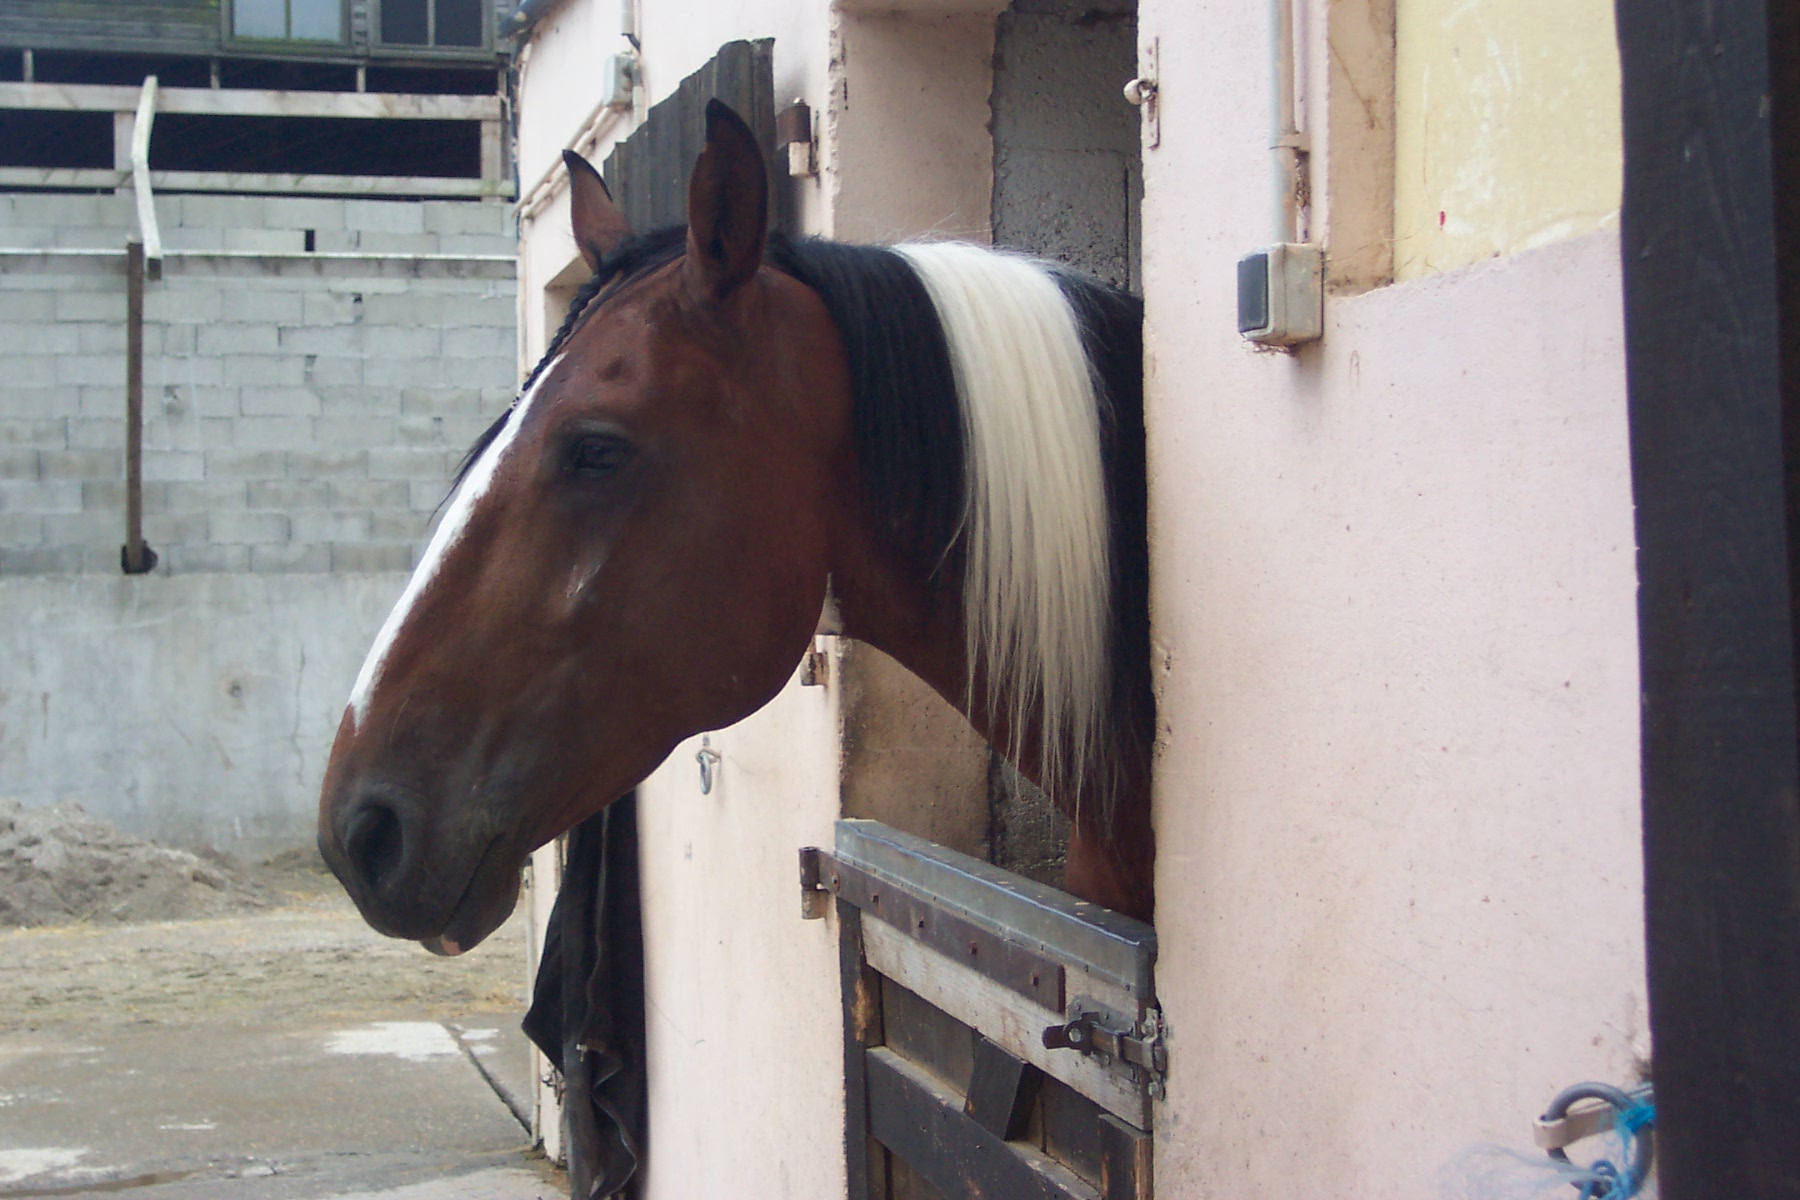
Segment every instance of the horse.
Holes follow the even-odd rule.
[[[417,568],[369,650],[336,733],[321,791],[319,843],[325,859],[375,930],[454,955],[477,944],[511,913],[525,856],[635,787],[683,740],[746,718],[782,689],[811,645],[829,596],[841,633],[883,650],[925,681],[1073,818],[1065,885],[1076,896],[1146,920],[1152,913],[1149,789],[1154,717],[1150,677],[1140,307],[1132,297],[1069,270],[1011,253],[954,243],[859,246],[769,233],[767,167],[746,123],[715,99],[689,183],[687,226],[634,234],[589,163],[568,153],[573,234],[592,275],[515,402],[471,448]]]

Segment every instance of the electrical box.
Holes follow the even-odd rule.
[[[1322,310],[1324,261],[1321,247],[1310,244],[1282,243],[1256,250],[1238,260],[1238,329],[1245,338],[1263,345],[1289,346],[1319,339],[1323,333]]]

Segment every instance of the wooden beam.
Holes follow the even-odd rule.
[[[1787,0],[1617,0],[1625,152],[1621,234],[1632,469],[1637,512],[1647,961],[1657,1114],[1657,1176],[1664,1197],[1800,1197],[1800,718],[1796,705],[1796,608],[1800,601],[1800,182],[1800,7]]]
[[[1007,1142],[962,1113],[962,1098],[927,1072],[884,1047],[867,1051],[870,1122],[875,1138],[927,1180],[947,1200],[1102,1200],[1100,1193],[1074,1173],[1027,1144]]]
[[[888,1200],[887,1174],[881,1148],[872,1138],[869,1127],[866,1051],[884,1042],[880,981],[864,961],[863,918],[860,909],[838,900],[840,979],[843,1019],[843,1043],[845,1083],[845,1145],[848,1200]]]
[[[1022,1139],[1026,1134],[1042,1075],[1039,1069],[1015,1057],[986,1037],[979,1037],[974,1048],[974,1065],[963,1111],[979,1125],[1006,1140]]]
[[[385,93],[313,92],[239,89],[180,88],[162,88],[156,105],[159,113],[277,117],[320,117],[406,120],[410,119],[497,121],[502,118],[500,97],[492,95],[445,95]],[[0,109],[52,111],[133,111],[140,92],[135,87],[79,84],[0,82]]]
[[[877,919],[862,924],[863,945],[869,966],[995,1042],[1013,1056],[1031,1064],[1134,1125],[1148,1126],[1150,1118],[1149,1102],[1142,1090],[1095,1060],[1072,1049],[1047,1049],[1042,1042],[1043,1029],[1061,1023],[1065,1017],[1029,1000],[1001,984],[925,946]]]

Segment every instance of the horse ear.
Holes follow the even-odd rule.
[[[623,215],[615,205],[601,175],[584,157],[572,150],[565,149],[562,157],[569,174],[573,233],[580,253],[591,269],[597,271],[606,255],[628,236],[630,231]]]
[[[711,303],[722,299],[753,278],[762,262],[768,222],[768,187],[765,163],[754,135],[739,115],[715,98],[706,107],[706,140],[690,179],[688,197],[688,242],[684,276],[687,287],[697,298]]]

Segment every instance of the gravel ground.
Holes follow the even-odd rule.
[[[480,947],[457,959],[438,958],[413,943],[384,938],[366,926],[333,878],[292,861],[256,872],[276,906],[241,915],[195,920],[124,924],[84,923],[0,931],[0,1033],[86,1029],[127,1025],[187,1026],[224,1021],[276,1025],[290,1022],[371,1021],[390,1015],[413,1019],[457,1019],[473,1012],[519,1011],[525,1000],[526,933],[523,907]]]

